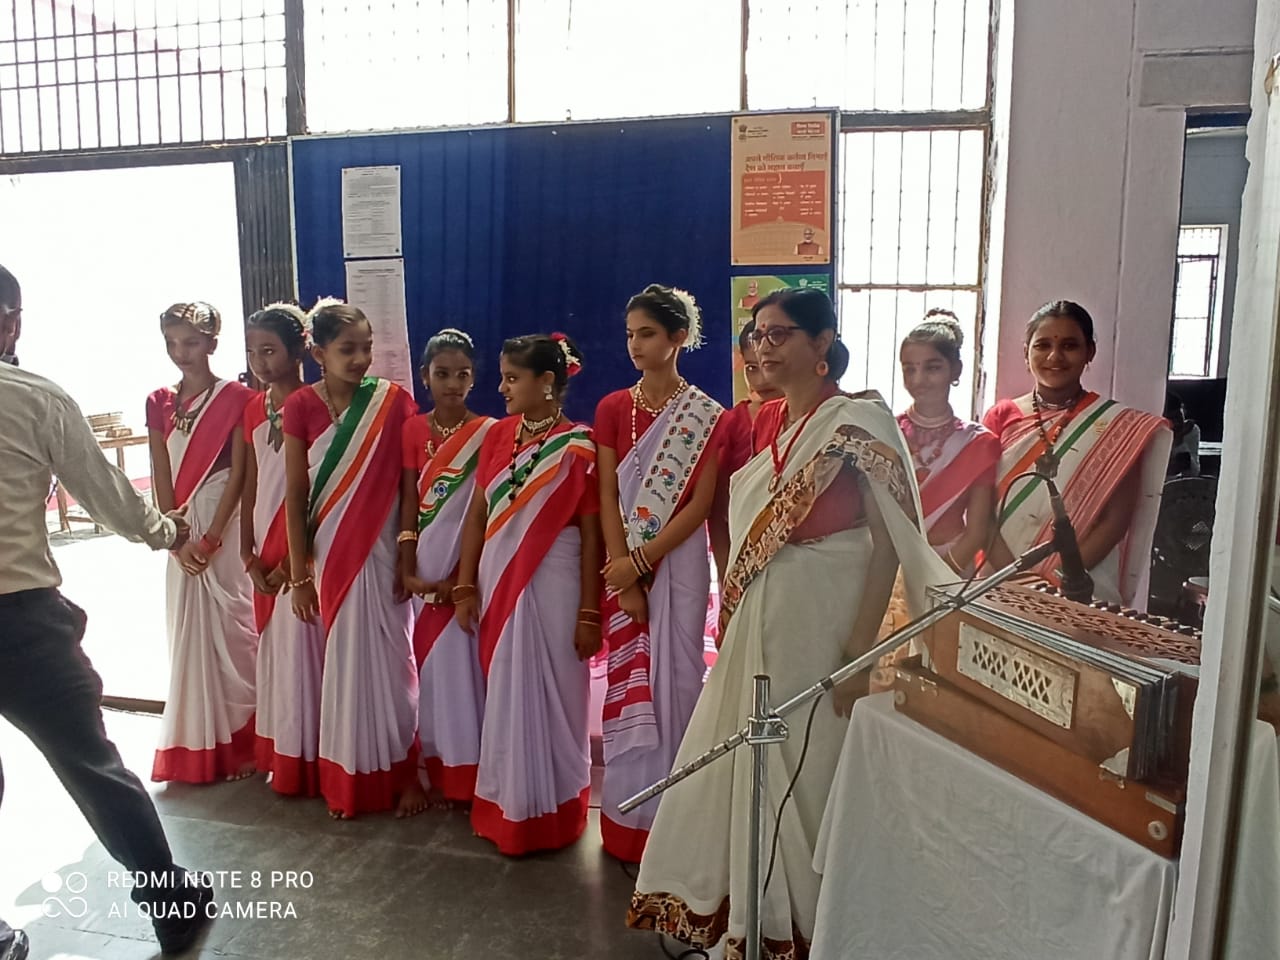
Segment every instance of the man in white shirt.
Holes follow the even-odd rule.
[[[138,778],[124,766],[116,746],[107,739],[100,707],[102,683],[80,646],[86,620],[84,612],[59,594],[61,578],[51,552],[46,529],[46,503],[54,474],[95,520],[127,538],[159,550],[179,547],[190,532],[180,516],[164,516],[137,494],[124,474],[108,463],[75,402],[55,384],[16,367],[16,344],[21,332],[21,290],[13,275],[0,265],[0,713],[39,747],[109,853],[144,883],[133,888],[132,899],[151,908],[157,937],[165,953],[185,951],[213,912],[209,875],[189,873],[175,865],[155,808]],[[0,960],[26,960],[30,946],[25,934],[0,921]],[[0,767],[0,798],[3,794],[3,771]]]

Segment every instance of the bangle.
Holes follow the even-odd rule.
[[[206,556],[210,556],[215,553],[221,548],[222,544],[221,540],[212,537],[206,534],[200,540],[198,545],[200,549]]]
[[[475,596],[477,592],[476,586],[472,584],[460,584],[453,587],[450,593],[450,600],[455,604],[463,600],[469,599]]]
[[[653,571],[652,567],[644,553],[643,547],[636,547],[630,551],[629,555],[633,565],[637,571],[638,575],[643,578],[651,575]]]
[[[298,589],[304,586],[312,584],[314,581],[312,576],[307,576],[307,577],[294,581],[289,581],[287,585],[289,589]]]
[[[415,531],[407,530],[399,533],[397,537],[397,544],[401,545],[405,543],[412,542],[417,543],[419,534]]]
[[[588,623],[594,625],[601,625],[602,621],[600,611],[588,610],[583,609],[578,612],[578,623]]]
[[[584,625],[596,627],[602,627],[602,623],[598,621],[586,620],[580,618],[576,621],[580,625]]]

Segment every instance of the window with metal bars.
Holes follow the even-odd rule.
[[[1227,226],[1195,226],[1180,227],[1176,263],[1174,312],[1170,358],[1170,376],[1186,378],[1209,378],[1217,375],[1222,307],[1221,277],[1223,272]]]
[[[955,312],[966,335],[965,371],[951,401],[961,415],[972,413],[974,374],[980,365],[981,291],[984,244],[986,153],[990,129],[991,0],[850,0],[782,3],[763,0],[751,5],[746,53],[748,106],[752,109],[837,105],[843,110],[838,192],[840,235],[836,277],[843,336],[853,356],[845,387],[878,389],[896,410],[908,403],[897,360],[900,341],[931,307],[945,307]]]
[[[173,144],[210,143],[281,136],[286,133],[285,0],[13,0],[10,15],[0,14],[0,154],[11,155]]]

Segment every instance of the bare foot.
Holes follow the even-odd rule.
[[[329,816],[335,820],[345,820],[347,818],[343,811],[335,809],[329,809]]]
[[[443,793],[439,788],[432,787],[426,794],[426,801],[429,808],[435,810],[446,810],[451,809],[454,805]]]
[[[431,805],[427,795],[423,790],[420,784],[415,781],[401,793],[395,814],[396,818],[404,818],[411,817],[423,812]]]
[[[255,764],[251,761],[243,764],[232,773],[226,776],[226,781],[231,782],[246,779],[251,777],[257,772]]]

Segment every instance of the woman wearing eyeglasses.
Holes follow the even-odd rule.
[[[751,710],[754,675],[769,674],[774,702],[783,701],[873,646],[901,564],[909,599],[920,605],[926,585],[953,577],[922,535],[912,464],[892,413],[875,394],[843,395],[835,385],[849,363],[831,302],[820,290],[804,289],[775,292],[755,306],[753,339],[766,380],[783,391],[783,398],[765,405],[755,423],[755,455],[733,478],[730,503],[730,566],[722,596],[722,646],[675,762],[683,765],[743,726]],[[750,756],[741,752],[714,763],[663,797],[646,850],[627,922],[633,927],[656,930],[695,947],[707,949],[729,936],[728,956],[735,956],[745,932]],[[835,709],[816,710],[802,769],[780,819],[777,855],[762,912],[765,955],[772,958],[804,956],[813,933],[820,878],[812,866],[817,835],[845,727],[840,719],[867,685],[865,673],[836,691]],[[771,824],[798,767],[806,736],[794,736],[780,747],[771,766],[767,803]]]

